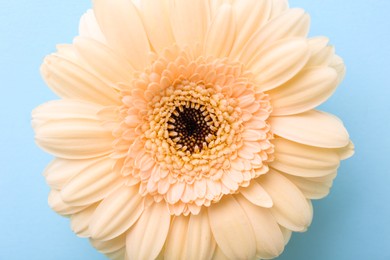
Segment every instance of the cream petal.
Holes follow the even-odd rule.
[[[336,55],[334,55],[332,61],[331,60],[330,66],[336,70],[338,74],[338,80],[340,84],[342,80],[343,80],[346,72],[346,69],[342,58]]]
[[[292,231],[284,227],[279,225],[279,227],[283,235],[285,244],[286,246],[289,241],[291,237],[292,233]]]
[[[252,142],[258,141],[262,139],[265,139],[266,135],[266,134],[260,131],[252,129],[245,129],[243,133],[242,134],[243,139],[249,142],[245,142],[245,144]]]
[[[300,114],[276,117],[270,117],[269,122],[274,133],[289,140],[308,145],[326,148],[339,148],[348,145],[349,141],[349,135],[342,122],[335,116],[321,111],[312,110]]]
[[[240,61],[244,64],[253,63],[254,58],[258,59],[262,53],[272,45],[281,40],[284,39],[296,37],[306,37],[309,30],[310,22],[309,16],[301,9],[290,9],[275,19],[274,19],[269,22],[264,26],[258,29],[252,36],[245,45],[240,56]]]
[[[281,14],[288,9],[289,5],[288,4],[288,0],[272,0],[272,11],[270,17],[271,19],[277,17]]]
[[[189,218],[182,215],[180,216],[175,216],[172,221],[170,226],[170,230],[168,234],[167,239],[165,246],[164,257],[166,259],[190,259],[185,257],[186,255],[186,239],[187,235],[188,223]],[[197,258],[192,258],[195,259]]]
[[[255,76],[255,82],[258,91],[265,91],[270,90],[286,82],[298,73],[304,66],[309,56],[308,46],[305,39],[288,39],[276,43],[257,55],[252,62],[248,64],[249,68]]]
[[[137,221],[144,209],[144,205],[142,197],[138,193],[138,187],[134,186],[130,187],[126,186],[122,186],[103,200],[92,217],[90,225],[91,237],[100,240],[107,240],[112,239],[122,234],[132,226]]]
[[[250,259],[254,258],[256,251],[255,236],[250,221],[234,197],[230,195],[223,197],[223,199],[215,204],[211,205],[208,209],[209,220],[211,229],[214,237],[218,245],[226,256],[231,259]]]
[[[232,6],[228,4],[223,4],[218,10],[218,12],[215,17],[210,26],[205,38],[205,42],[204,51],[205,56],[224,57],[228,55],[231,49],[234,39],[236,30],[235,29],[235,24],[233,18]]]
[[[337,151],[339,155],[341,160],[344,160],[350,158],[354,153],[355,146],[354,145],[351,140],[348,145],[337,150]]]
[[[32,113],[32,127],[36,128],[45,123],[51,120],[65,120],[71,118],[83,119],[90,120],[97,120],[96,114],[97,114],[99,110],[103,108],[103,106],[91,103],[85,101],[75,100],[54,100],[41,105],[34,109]]]
[[[240,189],[240,193],[249,201],[253,204],[261,207],[268,208],[272,207],[273,205],[272,199],[270,196],[258,182],[254,181],[252,181],[250,185],[246,187]]]
[[[229,258],[225,255],[224,254],[220,248],[220,247],[217,246],[215,250],[213,255],[212,260],[229,260],[232,258]]]
[[[83,61],[89,68],[93,72],[108,85],[115,89],[115,88],[119,88],[118,83],[130,83],[133,75],[134,70],[130,64],[124,59],[120,56],[115,53],[111,50],[105,45],[99,42],[89,38],[83,37],[76,37],[73,43],[78,55],[82,58]]]
[[[233,4],[231,3],[235,1],[233,0],[211,0],[213,1],[209,1],[209,11],[211,20],[213,20],[215,17],[221,5],[226,4]]]
[[[203,44],[206,33],[209,26],[210,20],[209,8],[208,1],[179,0],[170,0],[170,12],[171,24],[174,35],[176,42],[180,47],[193,46],[199,43]]]
[[[333,69],[328,67],[318,67],[304,70],[298,74],[293,78],[281,86],[274,89],[267,93],[271,96],[273,110],[272,113],[273,116],[287,115],[296,114],[307,111],[316,107],[322,103],[330,97],[336,89],[338,82],[337,72]]]
[[[120,250],[125,247],[125,245],[126,233],[123,233],[123,234],[114,238],[110,240],[104,240],[90,239],[91,244],[100,252],[104,254],[108,254],[111,253],[116,252],[119,250]]]
[[[137,70],[142,70],[146,67],[150,48],[147,35],[137,9],[132,0],[118,0],[114,1],[106,0],[93,0],[94,10],[97,20],[107,40],[109,46],[119,54],[129,61],[132,66]]]
[[[207,210],[201,210],[198,215],[190,215],[189,220],[187,231],[186,246],[186,257],[183,259],[210,259],[213,255],[216,245],[216,243],[212,235],[208,218]]]
[[[169,14],[169,0],[162,0],[158,1],[152,0],[142,0],[140,8],[142,12],[142,16],[146,31],[148,35],[151,44],[153,48],[156,52],[161,53],[164,49],[173,45],[175,41],[170,23]]]
[[[119,107],[115,106],[110,106],[112,107],[104,107],[100,110],[98,111],[97,115],[99,119],[103,122],[102,125],[104,128],[112,132],[114,132],[114,130],[118,129],[121,123],[119,115]]]
[[[206,194],[207,189],[207,185],[206,180],[202,178],[203,179],[198,180],[194,182],[194,188],[195,194],[196,194],[198,198],[204,198]]]
[[[236,18],[236,24],[237,29],[236,35],[232,49],[229,56],[233,59],[237,58],[252,35],[267,22],[271,13],[272,5],[272,0],[239,0],[234,2],[233,9],[234,7],[234,14]]]
[[[109,259],[114,260],[121,260],[128,259],[126,255],[126,249],[125,247],[121,249],[111,253],[107,253],[106,255]]]
[[[340,161],[337,149],[327,149],[314,147],[292,142],[282,138],[277,138],[272,141],[275,146],[275,150],[274,154],[275,158],[270,164],[271,167],[281,171],[283,171],[292,175],[303,177],[318,177],[330,174],[336,171],[339,166]]]
[[[90,237],[89,226],[89,225],[92,215],[95,211],[98,204],[96,203],[97,204],[93,204],[87,208],[71,216],[71,227],[72,231],[78,235],[80,237]]]
[[[229,193],[238,189],[239,187],[237,182],[233,179],[236,176],[232,174],[235,171],[229,171],[224,174],[223,175],[221,179],[222,184],[230,191]],[[240,174],[239,172],[238,174]]]
[[[79,25],[79,35],[81,36],[90,38],[100,42],[106,44],[106,40],[96,20],[95,14],[94,13],[92,9],[90,9],[81,17]]]
[[[106,105],[120,104],[120,100],[119,95],[116,90],[85,69],[80,65],[68,59],[55,54],[53,54],[46,57],[41,67],[41,73],[48,86],[59,96],[63,98],[84,100],[99,104]]]
[[[300,232],[305,231],[310,224],[312,219],[312,211],[306,199],[298,188],[294,184],[281,174],[274,170],[270,169],[268,173],[257,179],[258,181],[270,195],[274,204],[270,210],[279,224],[291,230]]]
[[[320,178],[313,178],[299,177],[286,174],[284,176],[287,178],[299,188],[303,194],[307,199],[319,199],[323,198],[328,195],[329,192],[332,185],[333,180],[336,176],[336,172],[322,177]]]
[[[259,207],[254,205],[248,201],[243,197],[238,195],[236,198],[249,220],[253,228],[256,239],[256,256],[263,259],[266,258],[266,259],[273,258],[281,254],[284,248],[284,238],[282,233],[275,219],[272,215],[269,210]]]
[[[58,158],[55,158],[47,167],[44,172],[44,175],[48,184],[51,188],[59,190],[62,189],[65,184],[68,183],[71,178],[82,170],[87,167],[89,163],[94,161],[90,159],[82,160],[70,160]]]
[[[106,197],[110,193],[118,188],[123,182],[123,181],[112,169],[114,165],[115,161],[108,157],[104,157],[91,161],[88,166],[75,175],[63,188],[61,191],[61,195],[64,201],[73,205],[87,205],[101,200]]]
[[[77,213],[81,211],[87,207],[89,205],[83,206],[77,206],[71,205],[63,201],[63,200],[59,191],[57,190],[51,190],[48,197],[48,203],[51,208],[56,212],[61,215],[72,215]]]
[[[145,210],[139,219],[129,231],[126,238],[126,248],[129,259],[155,259],[159,254],[162,249],[168,234],[171,218],[166,203],[151,204],[151,206]]]
[[[74,44],[57,44],[56,47],[57,51],[55,54],[56,56],[61,57],[75,63],[80,65],[82,67],[85,65],[80,59],[73,45]]]
[[[312,54],[307,64],[308,67],[321,66],[328,66],[332,60],[335,54],[335,50],[333,46],[326,46],[316,54]]]
[[[36,136],[35,136],[37,144],[44,150],[58,157],[68,159],[83,159],[92,158],[110,153],[113,139],[112,133],[101,126],[101,122],[96,115],[97,112],[100,108],[100,106],[81,101],[69,100],[60,100],[46,103],[36,108],[32,113],[32,124],[35,130]]]
[[[179,201],[185,189],[186,185],[186,183],[182,182],[177,182],[174,184],[172,184],[166,196],[168,203],[173,204]]]
[[[329,41],[329,39],[325,37],[321,36],[317,37],[315,37],[308,39],[308,43],[309,45],[311,56],[315,55],[322,50],[328,45]]]

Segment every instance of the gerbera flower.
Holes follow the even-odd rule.
[[[51,189],[49,204],[57,213],[70,217],[73,231],[82,237],[88,237],[99,251],[114,259],[225,259],[273,258],[280,254],[293,231],[302,232],[310,225],[312,217],[311,199],[318,199],[327,195],[341,160],[353,155],[353,146],[341,121],[334,116],[314,109],[331,95],[343,78],[345,70],[342,59],[336,55],[325,37],[306,39],[309,29],[309,17],[302,9],[289,9],[285,0],[234,0],[230,1],[204,0],[142,0],[138,6],[130,0],[95,0],[93,8],[80,19],[80,34],[72,44],[59,45],[57,53],[48,56],[40,69],[47,85],[63,99],[43,104],[32,113],[37,145],[56,157],[44,172]]]

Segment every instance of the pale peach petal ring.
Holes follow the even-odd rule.
[[[88,237],[95,248],[112,259],[270,259],[281,254],[293,231],[304,232],[312,221],[311,199],[320,199],[327,195],[341,161],[353,155],[354,147],[343,124],[337,117],[314,109],[331,96],[344,77],[345,69],[343,62],[325,37],[307,38],[310,18],[302,9],[290,9],[286,0],[141,0],[136,3],[130,0],[93,0],[93,9],[81,16],[79,34],[71,44],[58,45],[58,51],[45,58],[40,70],[46,83],[61,99],[43,104],[32,112],[37,145],[56,157],[45,170],[45,177],[52,190],[49,196],[49,204],[59,214],[70,217],[72,230],[80,237]]]

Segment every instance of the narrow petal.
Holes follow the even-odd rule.
[[[73,43],[76,49],[77,53],[82,59],[89,68],[93,72],[108,85],[115,89],[115,88],[119,88],[117,83],[129,83],[132,78],[134,70],[130,64],[123,58],[115,53],[111,50],[105,45],[99,42],[89,38],[83,37],[76,37]]]
[[[165,203],[151,204],[151,206],[145,210],[139,219],[129,231],[126,238],[126,248],[129,259],[154,259],[158,256],[164,245],[169,230],[171,218],[167,207]]]
[[[153,48],[156,52],[161,53],[164,49],[173,45],[175,41],[170,23],[169,10],[169,0],[162,0],[158,1],[152,0],[141,0],[141,6],[142,16],[146,31],[147,31],[148,37]]]
[[[322,177],[317,177],[311,178],[293,176],[288,174],[283,175],[287,178],[299,188],[303,194],[307,199],[319,199],[323,198],[328,195],[329,192],[333,182],[333,180],[336,176],[336,172]]]
[[[212,260],[229,260],[232,258],[228,258],[223,252],[220,247],[217,246],[214,252],[214,254],[212,258]]]
[[[274,205],[270,210],[279,224],[293,231],[305,231],[310,224],[312,219],[312,211],[306,199],[300,190],[290,181],[282,175],[274,170],[271,170],[266,174],[257,179],[261,185],[265,188],[267,192],[271,195]]]
[[[96,114],[97,114],[99,110],[103,108],[103,106],[88,102],[84,101],[74,100],[55,100],[51,101],[39,106],[33,110],[32,115],[32,126],[36,129],[41,125],[51,120],[65,120],[71,118],[84,119],[93,120],[97,120]]]
[[[56,212],[61,215],[72,215],[77,213],[89,206],[77,206],[71,205],[63,201],[63,200],[59,191],[57,190],[51,190],[51,191],[48,197],[48,203],[51,208]]]
[[[174,217],[170,226],[170,230],[168,234],[166,243],[165,247],[164,256],[165,259],[189,259],[185,257],[186,255],[186,239],[187,235],[188,223],[189,218],[182,215],[180,216],[176,216]],[[195,259],[197,258],[192,258]]]
[[[341,160],[344,160],[350,158],[354,153],[355,146],[354,145],[351,140],[348,145],[337,150]]]
[[[272,0],[272,9],[271,16],[270,14],[271,19],[277,17],[288,9],[289,5],[288,4],[288,0]]]
[[[336,88],[338,82],[337,73],[334,69],[327,67],[317,67],[315,68],[307,69],[299,73],[295,77],[279,87],[274,89],[267,93],[271,96],[273,110],[271,114],[275,116],[296,114],[307,111],[316,107],[328,99],[332,95]]]
[[[101,126],[101,122],[96,115],[101,107],[87,102],[66,100],[59,100],[50,102],[42,105],[35,109],[32,114],[33,121],[32,123],[36,133],[36,143],[46,151],[58,157],[68,159],[83,159],[92,158],[107,154],[111,152],[111,146],[113,139],[112,133]]]
[[[104,254],[112,253],[117,251],[125,247],[125,243],[126,235],[125,233],[113,239],[109,240],[102,240],[90,239],[91,244],[100,252]]]
[[[46,57],[41,67],[41,73],[48,86],[59,96],[63,98],[72,99],[84,100],[103,105],[109,105],[120,104],[120,99],[116,90],[107,84],[75,62],[55,54],[53,54]]]
[[[143,211],[144,207],[142,198],[138,193],[138,186],[127,187],[127,186],[123,186],[117,190],[102,201],[94,214],[90,224],[91,237],[100,240],[105,240],[112,239],[122,234],[132,226],[136,222]]]
[[[279,227],[283,235],[285,244],[286,246],[289,241],[291,237],[292,233],[292,231],[284,227],[279,225]]]
[[[215,249],[216,243],[211,231],[208,216],[207,210],[203,210],[197,215],[190,215],[190,219],[188,224],[187,239],[187,246],[186,255],[185,259],[211,259]]]
[[[234,14],[236,18],[237,33],[232,50],[231,49],[230,57],[233,59],[237,58],[239,54],[243,49],[245,44],[247,43],[250,38],[258,29],[263,27],[270,17],[272,6],[272,0],[264,0],[260,1],[256,0],[241,0],[239,1],[235,1],[233,6],[234,10]]]
[[[338,74],[338,82],[341,83],[341,82],[344,78],[346,71],[345,65],[342,58],[336,55],[334,55],[332,61],[331,60],[330,66],[336,70]]]
[[[192,46],[199,44],[203,44],[206,33],[209,26],[210,21],[209,8],[208,1],[179,0],[170,0],[170,12],[171,24],[175,39],[179,47]]]
[[[68,60],[74,63],[81,65],[82,68],[84,64],[80,59],[80,58],[77,53],[75,48],[74,48],[73,44],[57,44],[56,47],[57,53],[56,51],[55,56],[60,57],[64,59]]]
[[[311,56],[315,55],[322,50],[328,45],[329,41],[329,39],[325,37],[321,36],[317,37],[315,37],[308,39],[308,43],[309,45]]]
[[[223,57],[227,56],[231,49],[234,39],[236,31],[235,28],[235,24],[233,18],[232,6],[228,4],[224,4],[219,8],[216,16],[211,24],[206,36],[204,50],[204,54],[207,56],[219,57]]]
[[[106,255],[109,259],[114,260],[121,260],[128,259],[126,255],[126,248],[124,247],[114,252],[108,253]]]
[[[309,56],[308,45],[304,39],[289,39],[277,43],[264,50],[264,51],[255,56],[252,62],[248,64],[250,70],[254,73],[257,86],[257,90],[262,91],[270,90],[284,83],[289,80],[299,72],[304,66]]]
[[[211,21],[215,17],[217,13],[219,8],[224,4],[233,4],[235,0],[211,0],[213,1],[209,1],[209,10]]]
[[[110,193],[118,188],[121,184],[123,182],[112,169],[115,161],[108,157],[103,157],[95,160],[91,160],[88,166],[73,177],[64,187],[61,191],[61,195],[65,202],[74,205],[87,205],[101,200],[104,198]]]
[[[255,236],[250,221],[233,196],[229,195],[222,200],[208,208],[208,212],[211,229],[214,237],[218,245],[226,256],[231,259],[253,259],[256,253],[256,249]]]
[[[248,187],[240,189],[240,193],[249,201],[253,204],[262,207],[268,208],[272,207],[273,204],[272,199],[269,195],[259,183],[255,181],[252,181],[250,185]]]
[[[273,168],[283,171],[292,175],[303,177],[321,177],[335,172],[339,166],[340,161],[338,151],[337,149],[327,149],[314,147],[292,142],[282,138],[277,138],[271,142],[275,145],[275,160],[269,165]]]
[[[312,146],[327,148],[339,148],[348,145],[349,141],[349,135],[342,122],[335,116],[321,111],[312,110],[300,114],[276,117],[270,117],[269,122],[271,126],[272,130],[275,134],[292,141]]]
[[[256,239],[256,256],[263,259],[273,258],[281,254],[284,248],[284,239],[281,231],[275,219],[272,215],[269,210],[259,207],[258,207],[251,203],[243,197],[238,195],[236,198],[246,215],[251,223]]]
[[[335,48],[332,46],[326,46],[318,52],[314,54],[312,54],[307,64],[308,67],[323,66],[328,66],[331,62],[335,54]]]
[[[70,160],[58,158],[55,158],[47,167],[45,170],[44,175],[49,186],[54,189],[61,190],[64,186],[64,185],[68,183],[71,178],[84,169],[88,166],[91,161],[90,159],[82,160]]]
[[[128,60],[133,67],[138,70],[141,70],[145,68],[150,48],[147,36],[141,19],[138,12],[137,8],[131,0],[119,0],[115,1],[105,0],[93,0],[94,10],[98,23],[104,34],[110,47]]]
[[[105,36],[103,34],[97,22],[94,12],[90,9],[81,17],[79,25],[79,35],[81,36],[90,38],[105,44],[106,42]]]
[[[76,233],[79,237],[90,237],[89,226],[89,225],[92,215],[95,211],[98,204],[96,203],[97,204],[93,204],[87,208],[71,216],[71,227],[72,231]]]
[[[244,65],[252,61],[254,57],[260,57],[259,54],[263,52],[263,50],[283,39],[298,37],[306,37],[309,30],[310,20],[308,15],[301,9],[290,9],[275,19],[272,20],[262,27],[257,30],[248,41],[242,50],[243,51],[240,56],[240,60]]]

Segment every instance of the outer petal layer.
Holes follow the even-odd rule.
[[[303,113],[294,115],[277,117],[271,117],[269,121],[270,124],[274,133],[284,138],[307,145],[328,148],[340,148],[348,145],[349,141],[349,137],[348,133],[340,120],[336,117],[327,113],[313,110]]]
[[[63,98],[83,100],[103,105],[107,105],[120,104],[119,96],[115,89],[108,85],[103,81],[74,61],[68,57],[63,57],[60,55],[54,54],[45,58],[45,60],[41,67],[41,73],[48,86],[58,95]]]
[[[155,259],[159,254],[164,244],[168,234],[171,218],[167,207],[165,203],[157,203],[152,205],[144,211],[140,218],[129,231],[126,238],[126,244],[127,254],[130,259]]]
[[[275,160],[269,165],[273,168],[283,171],[292,175],[304,177],[319,177],[334,173],[338,168],[340,160],[338,153],[338,149],[319,148],[292,142],[282,138],[278,138],[273,141],[275,148]]]
[[[334,69],[326,67],[321,67],[319,68],[314,68],[305,70],[301,72],[292,79],[283,85],[272,90],[268,93],[270,96],[272,101],[273,109],[272,115],[287,115],[296,114],[307,111],[323,103],[334,91],[337,86],[338,81],[337,77],[337,73]]]
[[[310,224],[312,219],[312,210],[306,199],[298,188],[294,184],[281,174],[271,169],[267,174],[259,178],[258,180],[271,196],[274,203],[274,205],[270,210],[280,225],[294,231],[305,231]]]
[[[226,256],[227,256],[231,259],[251,259],[255,257],[256,249],[255,236],[250,221],[234,197],[229,195],[222,200],[208,208],[209,218],[211,229],[218,245]]]
[[[138,193],[137,187],[122,186],[122,187],[112,193],[105,199],[101,203],[92,217],[90,225],[91,235],[93,239],[105,240],[112,239],[122,234],[136,222],[143,211],[144,207],[143,199]]]
[[[48,152],[60,158],[73,159],[83,159],[92,158],[110,153],[113,139],[111,131],[104,129],[101,122],[96,115],[101,107],[87,102],[66,100],[53,101],[40,106],[34,110],[32,114],[33,120],[32,124],[36,132],[36,143]]]
[[[133,2],[129,0],[118,0],[114,1],[104,0],[94,0],[94,9],[97,20],[105,36],[110,47],[128,60],[135,69],[141,70],[145,68],[150,49],[148,38],[147,36],[137,9]]]

